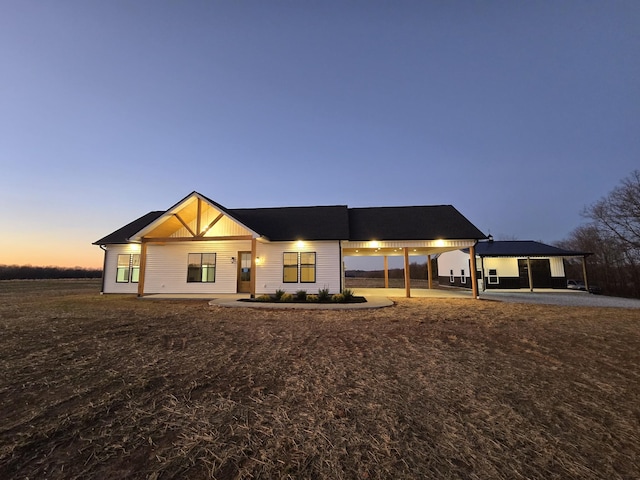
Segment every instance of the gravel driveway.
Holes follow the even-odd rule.
[[[640,300],[591,294],[586,292],[559,292],[555,291],[531,292],[491,291],[486,291],[481,293],[480,297],[482,298],[507,302],[557,305],[568,306],[616,307],[623,308],[640,308]]]

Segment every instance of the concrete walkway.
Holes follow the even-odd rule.
[[[344,304],[324,303],[291,303],[245,302],[237,300],[250,298],[245,294],[235,294],[220,295],[210,300],[208,304],[229,307],[273,308],[296,309],[330,309],[334,310],[355,309],[368,309],[392,306],[394,302],[389,298],[405,297],[405,288],[357,288],[353,290],[355,296],[364,296],[368,301],[364,303],[348,303]],[[449,289],[411,289],[411,296],[417,298],[463,298],[472,299],[471,292],[466,290]]]
[[[394,302],[383,296],[366,296],[367,302],[361,303],[294,303],[258,302],[238,301],[243,298],[248,300],[248,296],[235,296],[230,295],[226,296],[220,296],[209,301],[209,305],[237,308],[287,309],[301,309],[312,310],[321,309],[342,310],[371,309],[392,306]]]

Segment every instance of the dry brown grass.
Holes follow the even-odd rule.
[[[137,478],[158,479],[181,478],[355,478],[628,479],[640,477],[640,320],[638,310],[551,307],[468,300],[397,299],[395,307],[361,311],[286,311],[211,307],[201,301],[146,301],[124,296],[98,296],[96,282],[26,282],[0,282],[0,364],[0,478]]]

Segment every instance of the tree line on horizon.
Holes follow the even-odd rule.
[[[93,268],[73,267],[39,266],[25,265],[0,265],[0,280],[60,279],[82,279],[101,278],[102,274],[102,270]]]

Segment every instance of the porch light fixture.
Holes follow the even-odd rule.
[[[304,247],[304,241],[302,240],[298,240],[296,243],[297,247],[300,248]]]
[[[230,259],[231,263],[234,264],[236,263],[236,258],[232,256]]]
[[[435,243],[435,244],[437,247],[441,247],[445,246],[445,241],[441,239],[437,239]]]
[[[378,248],[379,246],[379,242],[374,240],[370,241],[370,246],[373,248]]]
[[[256,257],[255,261],[256,265],[257,265],[261,264],[262,260],[261,257]]]

